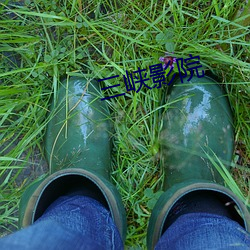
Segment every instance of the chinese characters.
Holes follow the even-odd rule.
[[[178,59],[171,57],[161,57],[160,61],[164,62],[164,64],[160,63],[149,66],[149,76],[145,69],[141,69],[139,66],[137,70],[130,73],[126,70],[126,75],[123,75],[123,81],[127,91],[135,91],[137,94],[143,86],[149,89],[158,88],[158,89],[162,87],[162,85],[171,85],[175,78],[177,73],[172,74],[174,67],[174,62],[177,66],[178,72],[182,83],[183,83],[183,79],[187,77],[188,75],[187,71],[190,71],[190,75],[187,81],[191,80],[195,71],[198,78],[204,77],[204,71],[200,74],[201,73],[197,70],[203,66],[199,63],[200,57],[196,56],[194,57],[190,54],[188,59],[178,58]],[[102,100],[109,99],[120,96],[125,95],[125,93],[117,94],[100,99]],[[98,82],[103,82],[103,81],[119,77],[119,75],[115,75],[107,78],[99,79]],[[111,86],[102,88],[102,90],[113,88],[120,86],[120,84],[116,84]],[[169,76],[170,81],[167,84],[166,80]],[[185,61],[185,67],[183,66]],[[152,81],[149,79],[152,78]]]

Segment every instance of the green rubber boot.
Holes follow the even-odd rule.
[[[165,172],[164,183],[164,192],[157,202],[152,212],[149,224],[147,241],[148,249],[154,249],[158,241],[166,229],[171,216],[171,210],[182,197],[197,191],[202,191],[203,197],[207,195],[205,191],[214,192],[212,195],[221,197],[224,200],[231,201],[227,204],[235,204],[241,215],[239,222],[246,230],[250,231],[250,216],[246,207],[237,196],[224,186],[224,182],[221,176],[216,169],[211,163],[209,157],[215,158],[213,152],[224,164],[228,169],[232,159],[234,143],[234,134],[231,110],[227,99],[220,87],[215,81],[207,77],[199,78],[194,76],[190,82],[184,81],[183,85],[180,80],[176,81],[168,99],[170,106],[167,111],[163,116],[163,128],[160,136],[161,144],[161,162]]]
[[[111,154],[111,135],[112,129],[109,112],[106,103],[100,100],[99,88],[95,81],[87,82],[84,78],[74,77],[68,81],[64,81],[58,91],[56,99],[52,102],[50,115],[51,119],[48,124],[45,139],[45,151],[46,157],[49,163],[50,171],[49,176],[38,181],[27,189],[23,195],[21,200],[20,207],[19,225],[21,228],[33,224],[44,212],[48,206],[60,196],[81,190],[80,192],[96,199],[109,209],[122,238],[125,242],[126,232],[126,217],[124,207],[120,195],[110,180]]]

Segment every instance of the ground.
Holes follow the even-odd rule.
[[[122,75],[139,69],[148,69],[151,65],[160,63],[159,59],[167,52],[174,58],[187,58],[190,54],[200,57],[200,62],[206,74],[214,75],[226,91],[233,111],[235,130],[235,150],[231,173],[234,178],[228,185],[232,190],[236,182],[241,191],[241,197],[249,206],[250,192],[249,186],[250,170],[250,101],[249,16],[249,2],[244,0],[205,1],[201,0],[165,1],[146,0],[124,1],[93,0],[89,1],[75,0],[54,0],[16,1],[2,0],[0,4],[0,59],[0,228],[0,233],[4,235],[16,229],[20,196],[30,182],[49,170],[43,154],[43,139],[47,122],[48,107],[51,99],[55,95],[61,80],[74,75],[84,76],[88,79],[101,79],[118,75],[120,86],[103,91],[104,97],[125,93],[125,95],[115,97],[107,100],[114,123],[113,173],[112,178],[121,195],[127,212],[128,230],[126,246],[135,249],[145,249],[146,229],[151,210],[161,191],[162,179],[162,168],[159,163],[159,134],[161,126],[161,114],[169,108],[169,104],[163,101],[167,88],[166,84],[151,90],[143,86],[139,92],[126,90]],[[114,79],[100,83],[102,87],[114,85]]]

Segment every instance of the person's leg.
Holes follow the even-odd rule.
[[[25,228],[34,224],[29,229],[19,232],[20,237],[28,237],[32,244],[43,245],[45,249],[50,245],[49,249],[62,249],[120,249],[122,246],[119,236],[124,243],[126,235],[126,215],[120,194],[112,183],[111,176],[111,169],[112,133],[113,125],[107,103],[100,101],[100,87],[96,81],[89,81],[82,77],[71,77],[61,83],[51,104],[50,111],[51,118],[47,126],[44,140],[45,144],[45,155],[50,167],[50,173],[42,179],[37,180],[26,189],[21,198],[19,212],[19,228]],[[90,197],[95,200],[91,203],[81,196],[81,201],[67,202],[61,200],[61,196],[77,195]],[[48,213],[46,211],[58,198],[61,203]],[[97,207],[97,200],[100,204]],[[35,243],[35,239],[40,243]],[[41,247],[37,248],[30,249],[41,249]]]
[[[237,222],[232,220],[227,217],[214,214],[202,213],[189,213],[180,216],[165,232],[160,239],[157,244],[155,248],[157,250],[169,249],[174,250],[189,250],[200,249],[204,250],[209,249],[226,249],[224,250],[232,249],[245,250],[250,249],[250,234],[246,232],[244,228],[240,226]]]
[[[245,231],[250,232],[250,213],[242,200],[225,185],[224,175],[228,176],[234,148],[234,134],[232,112],[225,93],[217,82],[208,77],[201,78],[194,76],[190,81],[184,80],[185,86],[178,78],[169,93],[168,100],[170,105],[162,117],[163,127],[160,135],[161,155],[161,164],[164,171],[163,193],[153,208],[148,228],[147,241],[148,249],[153,250],[158,243],[158,249],[226,249],[233,244],[242,244],[242,250],[248,244]],[[202,214],[211,214],[211,217],[198,216]],[[191,214],[195,217],[190,218]]]
[[[64,196],[56,200],[34,224],[26,228],[15,233],[0,239],[0,244],[2,249],[9,250],[15,249],[16,250],[37,249],[42,250],[57,249],[64,250],[72,249],[76,250],[85,249],[123,249],[123,243],[118,230],[114,223],[110,213],[101,203],[89,197],[76,195],[78,196]]]

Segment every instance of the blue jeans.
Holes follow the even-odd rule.
[[[92,198],[81,196],[74,196],[70,197],[61,197],[53,203],[39,219],[32,225],[15,233],[0,239],[0,249],[7,250],[79,250],[90,250],[94,249],[98,250],[117,249],[123,249],[123,244],[117,228],[114,223],[109,211],[98,202]]]
[[[35,249],[44,250],[69,250],[71,249],[76,250],[87,249],[106,250],[113,249],[118,250],[123,249],[123,244],[121,238],[109,212],[98,202],[91,198],[82,196],[74,196],[72,197],[62,197],[53,203],[41,217],[35,223],[29,227],[7,236],[0,239],[0,248],[4,250],[37,250]],[[163,235],[156,246],[156,250],[168,249],[172,250],[217,249],[236,249],[241,250],[250,249],[250,235],[237,223],[225,217],[209,214],[201,213],[185,214],[178,218],[168,229]]]
[[[192,250],[198,249],[200,250],[209,249],[234,250],[232,249],[243,250],[250,250],[250,234],[245,231],[238,223],[225,217],[213,214],[199,213],[189,213],[181,216],[167,229],[159,241],[155,249],[158,250],[163,250],[167,249],[174,250]]]

